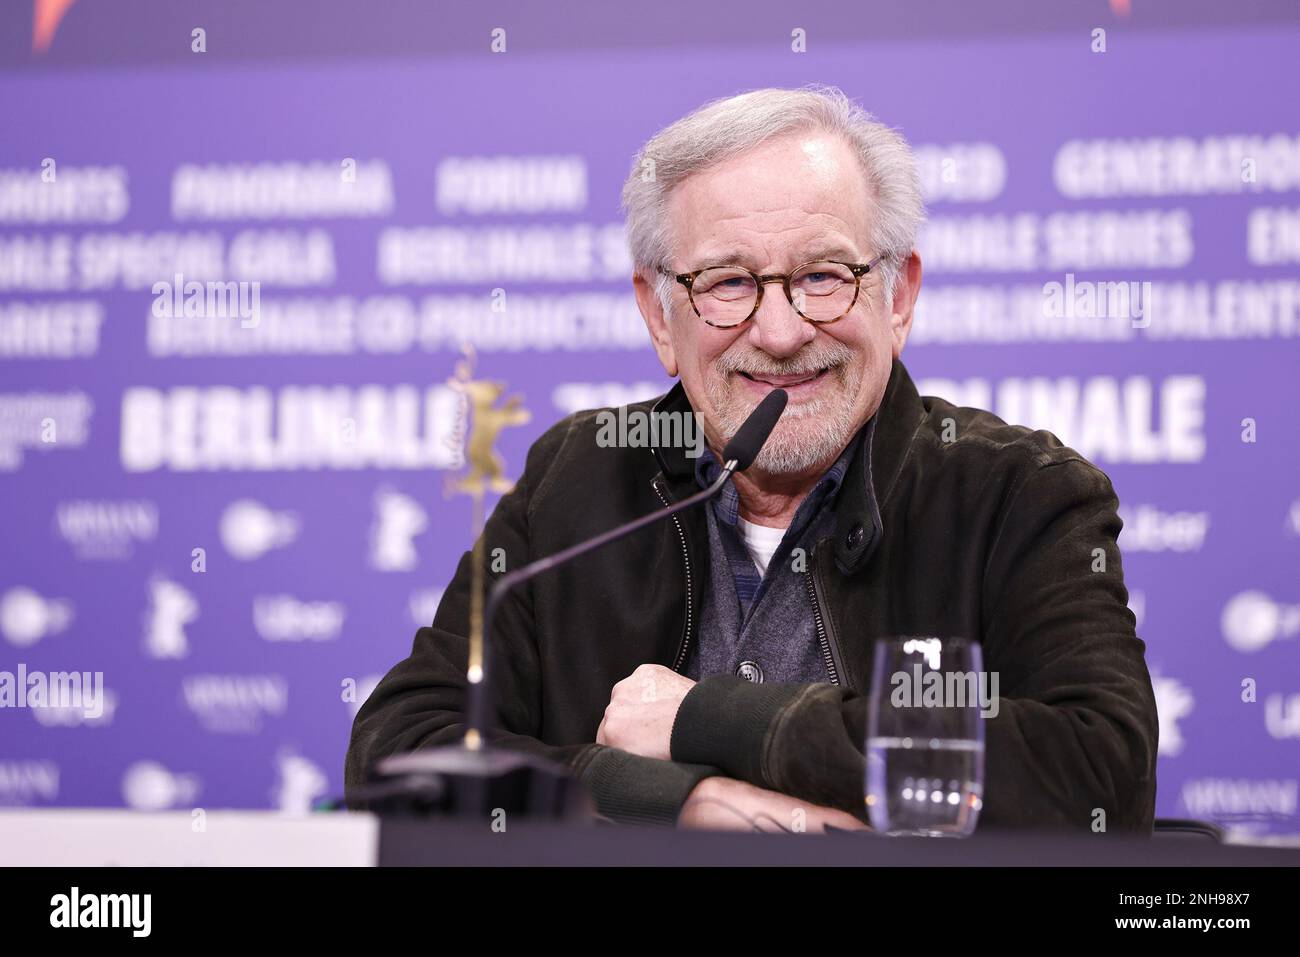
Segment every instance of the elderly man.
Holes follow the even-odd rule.
[[[509,599],[497,616],[495,686],[501,742],[560,761],[588,785],[600,814],[617,821],[727,828],[798,821],[809,830],[864,826],[864,742],[874,641],[899,635],[962,637],[982,643],[986,669],[1000,675],[1000,706],[986,724],[985,825],[1149,830],[1153,822],[1157,723],[1153,692],[1122,577],[1116,497],[1106,476],[1050,434],[1006,424],[988,413],[919,395],[901,361],[923,275],[915,240],[924,213],[915,165],[907,143],[831,87],[761,90],[713,102],[664,129],[643,147],[624,188],[636,297],[664,370],[680,380],[665,396],[634,411],[697,416],[708,447],[613,448],[598,440],[598,411],[566,417],[535,442],[517,487],[501,499],[484,531],[487,555],[500,548],[513,568],[697,492],[718,474],[720,451],[765,393],[783,387],[790,402],[757,460],[719,498],[536,579]],[[346,768],[351,789],[383,755],[454,741],[462,731],[471,568],[466,552],[430,627],[418,630],[411,655],[387,675],[357,716]]]

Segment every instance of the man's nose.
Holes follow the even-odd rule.
[[[800,316],[784,293],[784,288],[778,279],[765,285],[765,291],[759,308],[751,321],[749,333],[751,344],[775,358],[787,358],[797,353],[814,338],[816,331],[812,324]]]

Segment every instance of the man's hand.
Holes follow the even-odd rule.
[[[800,833],[824,833],[827,826],[847,830],[869,830],[869,826],[845,811],[813,804],[774,791],[763,789],[739,780],[716,776],[700,780],[684,803],[677,822],[678,827],[709,830],[782,831]]]
[[[606,745],[651,758],[670,760],[671,732],[681,701],[696,683],[666,667],[655,664],[642,664],[631,675],[614,685],[610,701],[596,735],[596,743]]]

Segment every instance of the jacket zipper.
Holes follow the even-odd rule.
[[[686,581],[686,616],[683,634],[676,659],[673,666],[673,670],[680,673],[688,650],[693,623],[693,593],[691,568],[685,533],[678,515],[673,515],[672,521],[677,532],[683,555]],[[657,496],[666,508],[670,507],[670,502],[660,488],[658,477],[651,483]]]
[[[814,618],[815,625],[821,649],[824,662],[832,684],[840,685],[839,672],[836,666],[820,605],[816,592],[814,577],[814,564],[810,562],[810,567],[805,573],[806,584]]]

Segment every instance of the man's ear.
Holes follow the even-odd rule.
[[[652,283],[638,272],[633,275],[634,291],[638,306],[648,329],[654,347],[664,369],[668,376],[674,378],[678,376],[678,368],[667,320],[662,305]]]
[[[909,335],[913,319],[914,306],[920,291],[922,278],[922,265],[919,253],[914,249],[903,265],[897,283],[891,311],[891,334],[893,342],[893,355],[895,359],[899,358]]]

